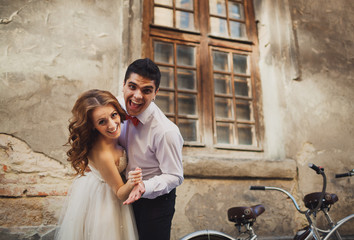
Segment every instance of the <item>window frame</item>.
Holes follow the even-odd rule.
[[[158,40],[175,44],[183,44],[196,46],[196,63],[197,91],[201,91],[197,96],[197,102],[198,108],[197,112],[199,121],[197,127],[199,131],[198,142],[185,142],[185,146],[194,147],[202,147],[210,149],[238,150],[255,151],[263,151],[263,135],[264,133],[262,119],[261,94],[258,65],[258,41],[254,16],[253,4],[248,0],[235,1],[244,3],[244,21],[248,35],[248,39],[243,39],[227,38],[213,35],[209,33],[210,27],[209,2],[208,0],[194,0],[194,9],[195,29],[192,31],[168,27],[154,24],[154,0],[144,0],[143,8],[142,41],[142,56],[154,59],[154,52],[153,41]],[[236,52],[241,54],[245,54],[249,56],[250,70],[249,76],[252,87],[252,104],[254,119],[253,125],[255,130],[254,140],[257,142],[253,145],[240,145],[218,144],[216,140],[216,119],[214,105],[214,82],[212,64],[212,49],[221,49],[225,51],[229,51],[231,55]],[[178,116],[176,113],[175,118],[176,125],[178,123]],[[207,21],[208,24],[198,24]],[[203,106],[213,106],[211,109]],[[199,9],[204,9],[204,12],[200,12]],[[237,95],[232,98],[237,100]],[[238,128],[236,123],[233,128]],[[174,97],[176,102],[177,96]]]

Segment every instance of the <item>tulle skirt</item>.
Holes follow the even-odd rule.
[[[129,205],[123,205],[113,192],[110,187],[91,172],[75,179],[68,193],[59,221],[59,226],[55,234],[55,240],[133,240],[138,238],[132,207]]]

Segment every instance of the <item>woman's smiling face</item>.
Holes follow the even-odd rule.
[[[156,90],[155,81],[149,79],[141,76],[135,73],[131,73],[130,77],[126,81],[123,88],[124,98],[128,114],[132,116],[136,116],[143,112],[150,104],[154,99],[159,89]]]
[[[120,116],[115,108],[112,104],[108,104],[108,105],[95,108],[92,112],[92,116],[91,114],[93,124],[95,129],[101,133],[104,137],[115,139],[119,137],[121,132],[120,123],[121,125],[121,120]]]

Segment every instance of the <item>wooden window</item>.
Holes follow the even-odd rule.
[[[257,100],[259,95],[258,72],[256,63],[258,46],[252,2],[252,0],[144,0],[143,42],[143,55],[151,58],[159,65],[162,75],[160,89],[156,99],[157,104],[171,120],[178,125],[184,138],[186,145],[211,148],[253,150],[261,150],[261,136],[259,124],[259,111]]]

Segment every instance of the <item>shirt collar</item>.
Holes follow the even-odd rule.
[[[152,114],[156,105],[154,102],[151,102],[149,106],[145,109],[145,111],[140,114],[136,116],[143,125],[147,122],[149,118]]]

